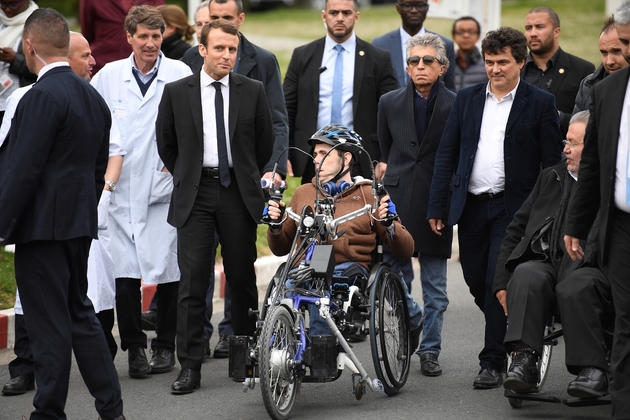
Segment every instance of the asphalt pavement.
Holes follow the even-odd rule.
[[[359,402],[352,393],[350,373],[346,372],[335,382],[322,384],[303,384],[292,411],[292,419],[443,419],[447,420],[486,419],[610,419],[610,406],[573,408],[560,404],[525,401],[521,409],[512,409],[503,395],[503,389],[476,390],[471,387],[478,370],[477,356],[483,341],[483,315],[474,305],[465,285],[458,262],[450,259],[448,269],[450,306],[447,310],[443,330],[443,349],[439,359],[444,371],[443,376],[431,378],[420,375],[419,357],[415,356],[407,383],[397,396],[391,397],[369,391]],[[145,379],[132,379],[127,374],[127,354],[119,351],[115,361],[123,393],[125,415],[128,420],[195,419],[249,419],[256,420],[268,418],[261,395],[260,386],[243,394],[242,385],[227,378],[228,359],[212,359],[203,364],[200,389],[189,395],[177,396],[170,394],[170,386],[178,374],[179,365],[170,373],[149,376]],[[69,419],[97,419],[98,415],[94,408],[94,400],[89,394],[74,363],[71,375],[70,390],[65,411]],[[566,386],[573,378],[564,368],[564,343],[562,338],[554,350],[549,377],[542,393],[560,398],[567,397]],[[21,396],[0,397],[0,420],[19,419],[31,413],[34,391]],[[372,377],[374,373],[368,341],[353,345],[358,357]],[[9,378],[6,361],[11,359],[11,350],[1,350],[0,355],[0,384],[4,384]],[[421,291],[416,278],[412,293],[417,300],[421,300]],[[216,312],[212,321],[216,324],[220,319],[220,314]],[[214,336],[210,345],[215,345],[218,338]]]

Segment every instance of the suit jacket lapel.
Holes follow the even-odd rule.
[[[529,90],[529,86],[522,80],[521,80],[515,94],[514,102],[511,108],[505,130],[506,134],[510,130],[522,112],[527,106]]]
[[[312,108],[315,113],[315,118],[317,118],[317,114],[319,107],[320,72],[325,46],[325,38],[321,38],[314,44],[311,57],[306,59],[304,63],[305,68],[304,72],[305,80],[313,80],[310,84],[312,87],[311,98]],[[328,71],[335,71],[332,69]]]
[[[248,75],[251,70],[257,63],[255,59],[255,51],[252,46],[250,42],[241,34],[241,57],[238,68],[238,74],[244,75]]]
[[[479,87],[473,98],[473,107],[474,123],[474,127],[475,151],[479,140],[480,133],[482,120],[486,97],[486,89],[487,83]],[[465,121],[460,123],[465,125]]]
[[[239,104],[242,99],[242,83],[239,76],[234,73],[230,73],[230,89],[229,120],[229,132],[230,144],[233,144],[234,135],[239,112]]]
[[[407,80],[405,76],[405,70],[404,66],[400,67],[403,60],[401,45],[402,42],[400,34],[400,30],[396,30],[392,36],[392,48],[389,50],[393,66],[395,70],[397,79],[403,82]]]
[[[353,91],[353,114],[358,108],[358,104],[360,97],[365,66],[366,57],[365,46],[366,42],[356,37],[355,64],[354,72]]]
[[[570,64],[568,55],[561,48],[557,58],[556,66],[553,69],[552,78],[550,82],[548,91],[555,95],[559,90],[562,85],[566,79],[569,73],[570,69]]]
[[[189,88],[188,91],[190,109],[191,109],[198,140],[202,151],[203,149],[203,122],[201,94],[200,72],[195,72],[196,77],[191,78],[188,84]]]

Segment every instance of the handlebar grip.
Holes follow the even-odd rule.
[[[269,192],[270,197],[269,201],[274,201],[279,204],[282,199],[282,194],[286,188],[283,186],[275,186],[271,188],[270,187]],[[262,219],[261,217],[261,222],[265,224],[270,224],[274,222],[269,215],[268,212],[269,205],[267,204],[264,209]],[[282,220],[284,214],[285,208],[280,206],[281,213],[278,222]]]

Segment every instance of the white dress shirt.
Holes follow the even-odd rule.
[[[215,114],[215,100],[216,90],[212,83],[216,81],[212,78],[203,70],[200,72],[203,124],[203,138],[204,146],[203,167],[219,167],[219,160],[217,142],[217,130]],[[222,92],[224,107],[224,123],[229,167],[233,167],[229,133],[229,74],[223,78],[218,80],[222,85]]]
[[[338,53],[335,47],[338,43],[327,35],[325,38],[325,46],[320,71],[319,98],[317,129],[331,123],[340,123],[331,121],[332,95],[335,66]],[[349,39],[339,45],[344,47],[343,56],[343,81],[342,104],[342,124],[353,130],[353,104],[352,106],[355,61],[356,43],[356,35],[353,33]]]
[[[497,194],[505,189],[504,143],[506,126],[520,80],[515,88],[500,100],[491,92],[488,83],[486,89],[486,94],[479,140],[468,187],[469,192],[476,195],[487,193]]]
[[[627,88],[625,94],[622,110],[620,125],[616,163],[616,170],[614,190],[614,199],[616,207],[622,211],[630,213],[630,207],[626,201],[626,192],[629,169],[628,168],[628,145],[630,125],[630,88]]]

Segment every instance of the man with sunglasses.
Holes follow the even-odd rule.
[[[382,162],[387,166],[384,183],[393,201],[398,204],[397,210],[414,240],[414,255],[418,255],[420,264],[423,299],[425,305],[424,336],[417,352],[421,362],[421,373],[426,376],[439,376],[443,372],[437,360],[441,350],[441,331],[448,300],[446,289],[446,273],[447,259],[451,256],[452,228],[445,229],[442,236],[433,235],[429,226],[423,219],[426,214],[435,158],[442,133],[456,95],[444,86],[439,77],[447,71],[449,64],[444,43],[436,33],[412,36],[406,46],[407,70],[412,82],[407,86],[383,95],[379,103],[378,121],[377,125]],[[403,265],[409,265],[411,260],[397,258],[387,251],[383,257],[398,272]]]
[[[399,87],[403,87],[407,85],[410,79],[406,71],[406,45],[409,39],[417,34],[434,33],[427,30],[423,25],[429,9],[429,5],[428,0],[400,0],[396,5],[396,9],[402,20],[402,24],[400,28],[373,39],[372,44],[390,52]],[[450,66],[442,78],[447,88],[451,90],[455,90],[455,71],[454,66]],[[445,44],[449,62],[454,63],[455,59],[454,42],[445,37],[438,34]]]
[[[485,316],[485,344],[479,355],[481,369],[473,384],[474,388],[486,389],[502,386],[506,355],[503,343],[506,327],[506,317],[499,302],[492,293],[492,286],[499,249],[508,225],[533,188],[541,168],[552,166],[561,160],[561,137],[554,95],[536,88],[520,79],[520,72],[527,56],[527,43],[524,35],[516,29],[503,27],[488,33],[481,46],[489,81],[463,89],[458,93],[448,120],[438,149],[430,195],[427,217],[434,233],[442,236],[446,225],[458,224],[460,259],[465,280],[476,303]]]

